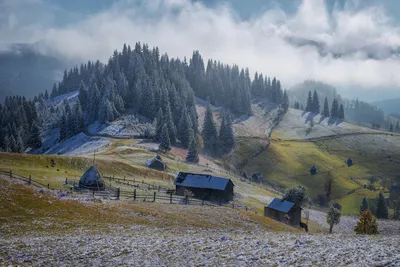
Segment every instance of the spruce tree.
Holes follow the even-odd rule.
[[[9,141],[10,139],[9,151],[12,152],[17,152],[18,148],[17,150],[17,143],[15,137],[12,135],[11,134]]]
[[[285,88],[283,95],[283,100],[284,110],[286,111],[289,107],[289,100],[288,95],[286,90]]]
[[[233,131],[232,126],[232,121],[230,112],[228,110],[223,113],[222,118],[221,127],[220,129],[218,141],[219,145],[219,152],[223,155],[228,153],[231,151],[235,144]]]
[[[378,197],[378,200],[376,213],[376,217],[379,219],[388,219],[388,210],[385,199],[381,191]]]
[[[310,90],[308,94],[308,95],[305,111],[308,112],[312,112],[313,110],[313,102],[311,90]]]
[[[162,129],[163,129],[164,121],[164,117],[163,112],[161,108],[159,108],[159,110],[157,114],[156,120],[155,133],[155,138],[154,136],[155,141],[161,141]]]
[[[46,90],[44,95],[44,99],[47,100],[49,99],[49,95],[47,90]]]
[[[329,105],[328,102],[327,97],[325,97],[324,106],[324,110],[323,108],[322,115],[325,117],[330,117]]]
[[[339,113],[339,119],[344,120],[345,119],[344,108],[343,104],[340,104]]]
[[[62,141],[66,139],[67,137],[67,131],[68,133],[67,124],[67,119],[64,113],[61,117],[60,124],[60,141]]]
[[[314,90],[312,101],[312,112],[315,114],[319,114],[320,112],[320,104],[318,95],[316,90]]]
[[[79,100],[78,99],[76,105],[75,103],[74,120],[73,119],[74,126],[73,124],[74,130],[74,134],[78,133],[83,130],[85,126],[84,123],[84,119],[81,104]]]
[[[166,124],[164,124],[162,128],[161,139],[160,145],[159,146],[159,150],[163,152],[166,152],[171,150],[171,145],[169,136],[168,129]]]
[[[40,131],[39,127],[36,122],[37,121],[33,121],[31,126],[30,133],[29,145],[33,148],[38,148],[42,146],[42,142],[40,136]]]
[[[202,135],[204,142],[204,147],[205,153],[209,154],[210,155],[215,155],[217,151],[217,131],[210,104],[208,103],[205,115],[203,127]]]
[[[362,201],[362,206],[361,204],[360,211],[361,213],[366,210],[369,209],[368,204],[366,197],[364,197]]]
[[[336,99],[334,99],[332,103],[331,112],[331,117],[335,119],[338,119],[339,117],[339,108],[338,103]]]
[[[181,117],[179,124],[179,126],[178,137],[182,144],[185,148],[188,148],[190,144],[191,139],[190,141],[191,135],[190,137],[191,131],[193,135],[193,131],[192,126],[191,124],[189,115],[187,111],[186,105],[185,104],[182,110]]]
[[[395,129],[395,132],[398,133],[400,132],[400,128],[399,121],[397,121]]]
[[[191,132],[190,140],[191,138],[190,142],[189,149],[186,159],[187,162],[197,163],[199,162],[199,158],[197,148],[197,144],[195,136],[194,137],[193,132],[191,129],[190,134]]]
[[[168,104],[164,118],[164,124],[168,125],[167,126],[170,142],[173,145],[177,144],[176,143],[176,129],[173,119],[171,111],[169,104]]]
[[[393,132],[393,125],[394,124],[390,123],[389,130],[391,132]]]

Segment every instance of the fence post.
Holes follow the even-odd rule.
[[[29,175],[29,180],[28,184],[31,184],[31,175]]]
[[[203,195],[202,201],[202,205],[204,205],[205,196]]]
[[[67,185],[68,181],[66,177],[65,181],[65,185]]]
[[[234,210],[234,203],[232,203],[232,207]]]
[[[222,206],[222,198],[220,198],[219,205]]]
[[[154,195],[153,202],[157,201],[156,200],[156,192],[154,192]]]
[[[170,193],[170,204],[172,204],[172,193]]]
[[[117,200],[121,199],[120,198],[120,188],[117,188]]]
[[[10,170],[10,178],[14,177],[12,175],[12,170]]]
[[[245,207],[246,211],[248,211],[248,207],[246,205]]]
[[[188,195],[186,195],[185,198],[185,204],[188,204]]]
[[[136,189],[134,189],[133,196],[133,200],[136,201]]]
[[[50,189],[49,183],[47,186],[48,189]]]
[[[125,182],[126,178],[124,175],[124,180]]]

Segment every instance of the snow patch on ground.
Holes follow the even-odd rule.
[[[79,90],[77,90],[75,91],[60,95],[46,101],[46,104],[49,105],[57,105],[64,101],[65,99],[70,102],[73,102],[78,99],[79,94]]]
[[[153,124],[139,122],[134,116],[128,115],[110,123],[102,124],[98,122],[93,124],[88,127],[88,131],[91,135],[95,135],[111,137],[129,138],[133,138],[144,137],[149,133],[151,134],[154,130]]]
[[[92,137],[87,136],[83,133],[80,133],[62,142],[57,144],[46,151],[43,152],[43,154],[47,154],[70,155],[78,155],[89,154],[99,150],[100,148],[109,146],[110,142],[106,138]]]

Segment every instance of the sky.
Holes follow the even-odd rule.
[[[369,101],[400,97],[400,63],[399,56],[400,48],[400,0],[193,0],[30,0],[0,0],[0,49],[6,49],[9,43],[38,43],[37,47],[41,53],[55,55],[79,62],[98,59],[105,62],[112,54],[113,50],[122,48],[124,42],[133,45],[138,41],[148,43],[150,47],[158,46],[161,52],[167,52],[170,57],[190,57],[194,50],[199,50],[205,60],[212,58],[228,64],[237,64],[242,67],[249,67],[252,74],[256,71],[279,78],[286,89],[306,79],[314,79],[329,83],[336,87],[342,96],[351,98],[356,97]]]

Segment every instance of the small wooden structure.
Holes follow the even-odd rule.
[[[315,165],[313,165],[310,170],[309,170],[311,175],[316,175],[317,173],[317,167],[316,169]]]
[[[105,185],[103,179],[103,178],[99,172],[93,164],[83,175],[80,179],[79,182],[79,188],[85,189],[96,190],[103,190],[105,189]]]
[[[262,174],[260,173],[254,173],[251,177],[253,182],[262,183],[264,180],[264,178]]]
[[[272,202],[266,207],[264,209],[264,216],[287,224],[292,226],[299,227],[300,227],[301,219],[301,208],[295,205],[295,203],[284,200],[278,199],[279,198],[274,198]]]
[[[234,192],[234,185],[231,179],[213,176],[208,174],[196,174],[190,173],[180,172],[177,176],[174,182],[176,189],[176,194],[184,196],[185,189],[189,190],[194,193],[194,197],[202,199],[220,201],[232,201]]]
[[[353,160],[350,156],[350,158],[348,158],[346,162],[348,167],[351,167],[353,164]]]
[[[164,171],[167,167],[167,164],[163,161],[160,155],[158,155],[153,158],[147,161],[146,161],[145,165],[150,168],[155,169],[160,171]]]

